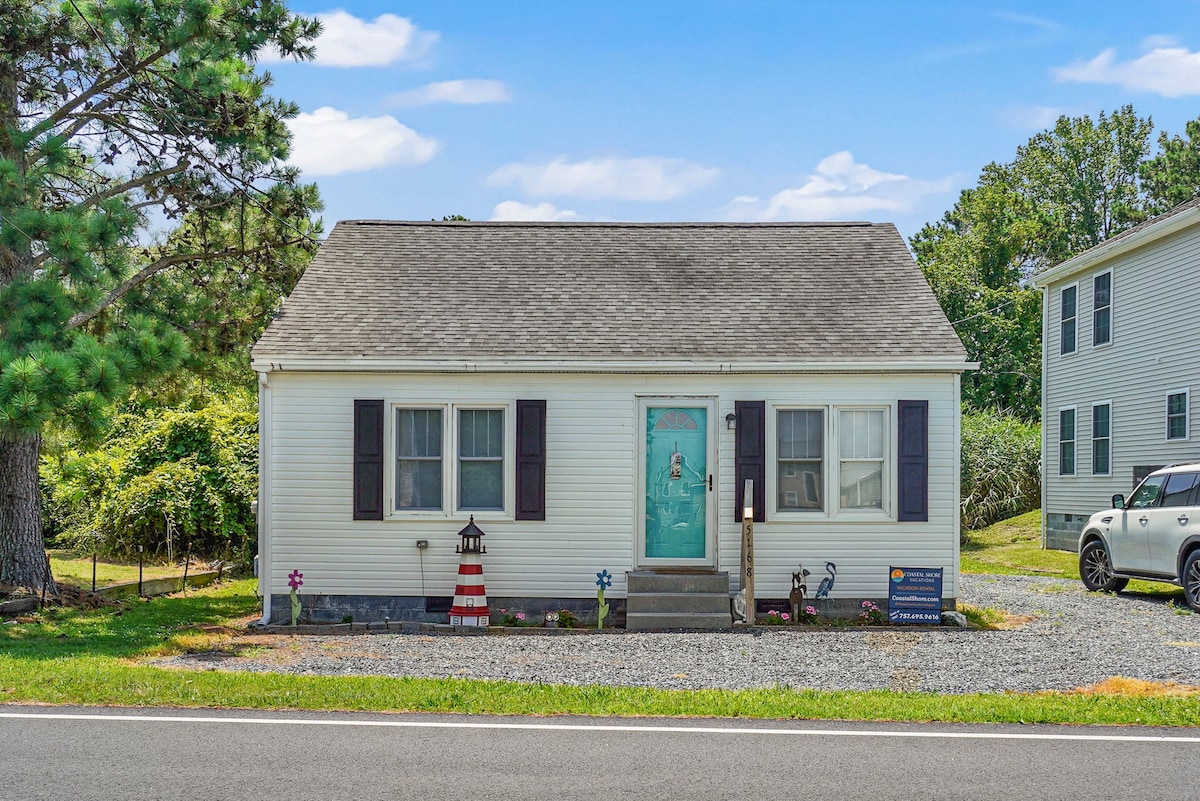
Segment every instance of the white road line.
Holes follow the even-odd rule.
[[[123,714],[13,713],[0,712],[0,718],[16,719],[81,720],[162,723],[228,723],[268,725],[377,727],[386,728],[496,729],[558,731],[718,734],[725,735],[770,735],[997,740],[1025,740],[1172,743],[1200,743],[1200,736],[1095,735],[1091,734],[861,730],[687,726],[476,722],[389,720],[352,720],[131,715]]]

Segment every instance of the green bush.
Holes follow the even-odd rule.
[[[963,531],[969,531],[985,527],[995,522],[1039,508],[1041,489],[1041,437],[1039,424],[1027,422],[1009,414],[991,411],[964,411],[962,419],[961,454],[961,514]]]
[[[257,492],[257,415],[252,401],[235,398],[212,402],[200,409],[137,410],[117,416],[103,445],[90,452],[71,451],[42,461],[42,481],[49,494],[43,506],[46,528],[61,545],[118,556],[132,555],[141,546],[160,557],[189,547],[197,554],[248,559],[256,547],[256,525],[249,506]]]

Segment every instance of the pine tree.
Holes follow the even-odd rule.
[[[134,384],[150,383],[222,340],[222,325],[251,326],[244,305],[261,315],[267,295],[255,293],[295,281],[298,252],[312,251],[319,225],[309,219],[319,205],[314,188],[300,184],[296,171],[284,165],[290,143],[286,123],[299,109],[268,95],[270,75],[256,72],[256,56],[267,47],[296,59],[310,58],[319,23],[290,14],[280,0],[6,0],[0,7],[0,584],[39,588],[52,585],[42,539],[37,480],[41,431],[50,421],[65,421],[86,433],[102,425],[106,403]],[[174,224],[167,236],[152,232]]]

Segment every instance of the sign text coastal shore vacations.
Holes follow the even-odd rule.
[[[892,567],[889,570],[889,591],[888,618],[890,623],[940,623],[943,568],[926,568]]]

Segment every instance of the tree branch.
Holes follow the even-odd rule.
[[[163,270],[176,265],[192,262],[204,262],[227,258],[235,258],[252,255],[261,251],[264,248],[247,248],[166,256],[151,263],[113,289],[92,309],[76,313],[68,321],[66,325],[67,330],[75,329],[92,319],[129,292]],[[271,246],[279,248],[301,243],[304,239],[295,239],[281,242]]]
[[[32,139],[52,129],[90,99],[107,91],[127,78],[136,84],[136,74],[171,52],[173,47],[163,46],[129,68],[114,62],[111,77],[96,82],[74,98],[59,108],[40,123],[32,128],[27,135]]]

